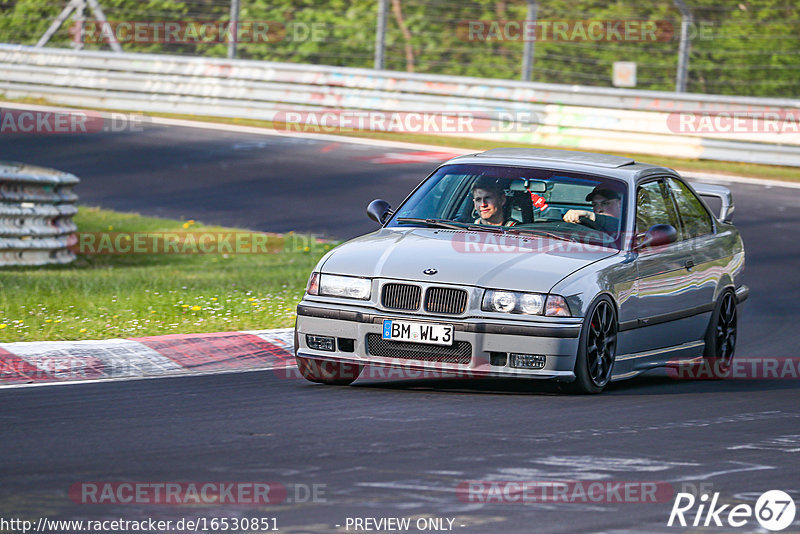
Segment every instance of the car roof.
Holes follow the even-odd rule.
[[[511,165],[535,168],[543,168],[603,175],[633,182],[654,174],[666,174],[678,176],[677,172],[668,168],[636,161],[627,157],[597,153],[552,149],[530,148],[496,148],[480,153],[459,156],[448,161],[444,164],[476,164]]]

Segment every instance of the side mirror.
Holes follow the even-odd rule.
[[[385,221],[388,215],[391,215],[391,207],[389,203],[381,199],[371,201],[367,208],[367,213],[369,218],[382,225]]]
[[[650,227],[646,232],[643,241],[635,246],[633,250],[640,250],[646,247],[656,247],[666,245],[675,242],[677,239],[677,232],[676,228],[668,224],[657,224]]]

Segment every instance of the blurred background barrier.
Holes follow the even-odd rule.
[[[57,264],[72,262],[76,256],[66,248],[74,244],[77,227],[71,218],[78,212],[75,206],[77,195],[71,190],[80,181],[74,175],[55,170],[12,162],[0,162],[0,266]]]
[[[726,96],[565,85],[386,71],[380,70],[231,59],[40,48],[16,45],[0,45],[0,91],[8,98],[42,98],[53,103],[78,107],[254,119],[276,122],[275,127],[289,131],[323,133],[347,131],[354,117],[344,115],[361,110],[367,114],[361,126],[407,133],[448,135],[585,150],[649,154],[687,158],[800,166],[800,100]],[[439,118],[426,125],[416,121],[413,128],[403,121],[410,113]],[[469,124],[440,129],[444,117],[467,117]],[[383,128],[395,118],[402,124],[400,129]]]
[[[594,0],[259,0],[0,0],[0,40],[4,43],[80,49],[244,59],[498,79],[506,79],[598,87],[616,86],[652,90],[747,96],[796,98],[800,79],[800,11],[795,0],[666,0],[601,2]],[[166,36],[167,23],[179,30]],[[237,31],[226,33],[229,26],[237,26]]]

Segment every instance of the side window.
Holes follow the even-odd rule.
[[[670,189],[675,200],[679,214],[684,226],[684,238],[691,238],[708,234],[713,232],[713,224],[710,216],[703,206],[701,202],[685,184],[677,180],[670,178],[668,180]]]
[[[642,235],[652,226],[656,224],[669,224],[680,230],[671,200],[667,195],[662,181],[657,181],[649,182],[639,187],[637,193],[636,231],[637,235]]]

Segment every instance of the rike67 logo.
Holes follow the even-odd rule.
[[[711,497],[707,494],[703,494],[697,499],[692,493],[678,493],[675,498],[667,526],[680,526],[705,527],[714,526],[721,527],[725,526],[738,528],[747,526],[754,517],[762,528],[772,531],[782,531],[794,523],[796,511],[795,503],[790,495],[780,490],[771,490],[762,494],[757,500],[754,507],[747,504],[738,504],[733,507],[729,504],[719,505],[719,492],[714,492]]]

